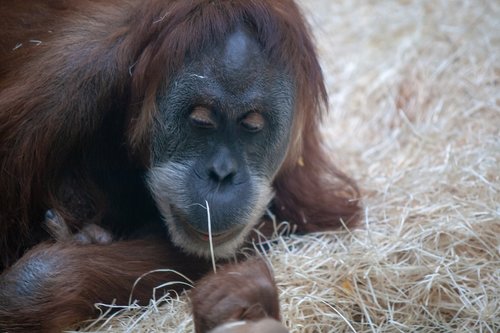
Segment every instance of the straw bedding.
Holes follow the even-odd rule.
[[[500,3],[496,0],[401,0],[397,1],[345,0],[303,0],[302,4],[316,37],[330,95],[331,112],[323,127],[327,147],[340,166],[357,180],[363,192],[364,218],[356,229],[303,236],[277,237],[267,255],[274,269],[279,287],[283,321],[291,332],[500,332]],[[154,302],[148,307],[129,306],[110,318],[89,324],[87,331],[104,331],[193,332],[188,299],[185,295],[168,295],[161,306]],[[286,225],[282,225],[278,231],[286,234]]]

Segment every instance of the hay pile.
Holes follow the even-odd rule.
[[[343,169],[356,178],[363,191],[365,215],[360,227],[354,230],[279,239],[267,256],[274,267],[281,294],[283,320],[291,332],[449,332],[453,331],[498,332],[500,327],[500,5],[498,1],[466,0],[460,1],[430,0],[371,1],[361,0],[303,0],[302,4],[314,28],[330,94],[331,115],[325,123],[324,132],[328,147]],[[193,332],[187,298],[182,296],[159,308],[153,305],[146,309],[131,306],[102,326],[102,321],[90,325],[89,331]]]

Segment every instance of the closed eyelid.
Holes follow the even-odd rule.
[[[259,131],[265,126],[266,122],[264,117],[260,112],[256,111],[251,111],[244,115],[240,121],[240,123],[246,129],[250,131],[255,132]]]
[[[188,118],[192,121],[193,125],[200,127],[216,127],[217,124],[214,118],[213,112],[209,109],[205,107],[200,106],[196,106],[191,112]]]

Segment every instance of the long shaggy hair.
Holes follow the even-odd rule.
[[[40,241],[45,235],[40,225],[45,211],[55,207],[70,225],[99,221],[106,206],[106,194],[96,186],[88,171],[89,151],[98,151],[103,168],[112,169],[122,165],[138,168],[148,168],[150,128],[156,113],[156,93],[182,66],[187,57],[195,56],[224,39],[236,25],[243,23],[251,28],[271,62],[284,66],[294,79],[296,108],[292,139],[286,160],[274,183],[276,194],[274,205],[278,218],[294,221],[305,231],[336,227],[342,219],[346,224],[357,216],[359,194],[354,182],[338,170],[322,150],[318,125],[326,105],[326,92],[321,71],[306,23],[294,2],[289,0],[180,1],[97,1],[74,0],[70,1],[4,1],[0,6],[0,127],[0,263],[4,268],[17,259],[25,249]],[[13,30],[13,24],[22,28]]]

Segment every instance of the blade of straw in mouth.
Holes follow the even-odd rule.
[[[208,231],[209,243],[211,255],[212,264],[214,273],[216,273],[215,257],[214,252],[213,244],[211,227],[211,223],[210,208],[208,203],[209,202],[205,200],[207,213],[208,227]]]

